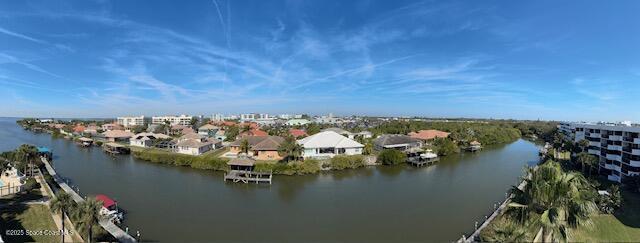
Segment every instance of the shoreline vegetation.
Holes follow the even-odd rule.
[[[512,195],[505,209],[480,232],[478,240],[484,242],[633,242],[640,238],[640,179],[633,180],[620,184],[611,182],[601,175],[592,172],[597,165],[597,160],[584,152],[588,149],[588,143],[584,142],[574,143],[567,141],[556,131],[547,142],[552,147],[541,154],[541,162],[534,168],[525,168],[527,176],[522,179],[526,182],[524,188],[513,187],[510,191]]]
[[[366,129],[357,127],[349,129],[353,132],[368,130],[372,132],[375,137],[382,134],[406,134],[410,132],[426,129],[437,129],[451,133],[449,138],[437,138],[424,147],[431,149],[440,156],[447,156],[459,153],[472,141],[477,141],[486,146],[510,143],[520,138],[545,139],[555,132],[557,123],[540,121],[488,120],[452,120],[419,121],[408,119],[402,120],[386,121]],[[258,161],[255,170],[261,172],[271,172],[278,175],[298,175],[315,174],[324,171],[330,171],[360,168],[371,165],[379,165],[390,166],[403,164],[403,156],[395,154],[390,156],[388,151],[373,151],[373,138],[369,139],[361,139],[361,143],[365,144],[365,155],[340,155],[330,159],[322,160],[313,159],[272,161]],[[219,171],[228,171],[227,163],[228,158],[218,157],[227,150],[209,152],[198,156],[175,153],[156,148],[140,148],[127,145],[132,151],[134,158],[154,163],[177,166],[190,167],[196,169]],[[64,137],[59,130],[63,130],[70,134],[74,125],[94,123],[100,125],[110,121],[104,120],[96,121],[82,120],[56,121],[57,124],[63,124],[64,128],[58,129],[39,123],[37,119],[25,118],[16,122],[24,128],[37,132],[49,132],[55,138]],[[311,135],[330,125],[324,124],[318,124],[313,123],[303,126],[293,126],[297,129],[304,129]],[[269,134],[282,135],[277,132],[287,130],[280,127],[265,127]],[[73,140],[77,137],[65,136]],[[377,158],[381,153],[384,158]],[[99,145],[100,141],[98,139],[95,143]]]

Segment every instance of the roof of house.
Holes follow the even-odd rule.
[[[102,135],[107,138],[128,138],[134,136],[132,135],[135,135],[130,132],[121,130],[112,130],[104,132],[103,131]]]
[[[289,134],[295,137],[307,136],[308,134],[307,135],[306,131],[299,129],[290,129],[289,132]]]
[[[237,157],[239,158],[234,158],[227,162],[228,165],[247,166],[251,166],[255,165],[255,160],[252,159],[247,157]]]
[[[233,142],[230,146],[237,147],[241,145],[242,141],[246,139],[249,142],[250,150],[259,151],[269,151],[278,150],[279,146],[283,143],[285,139],[281,137],[277,136],[246,136]]]
[[[421,130],[417,132],[410,132],[408,135],[414,138],[424,140],[430,140],[436,138],[444,138],[448,137],[450,133],[437,130]]]
[[[74,132],[80,133],[85,131],[86,127],[82,125],[76,125],[73,129]]]
[[[88,142],[93,141],[91,138],[81,137],[77,139],[84,142]]]
[[[202,135],[195,133],[189,133],[185,134],[179,138],[179,140],[183,140],[192,139],[200,140],[204,137]]]
[[[132,138],[139,140],[144,139],[166,139],[171,138],[170,136],[163,134],[158,133],[154,133],[142,132],[144,133],[139,133],[134,135]]]
[[[101,201],[102,201],[103,207],[108,208],[114,205],[115,205],[115,201],[111,199],[105,195],[101,194],[97,194],[99,195],[96,195],[96,200]]]
[[[374,143],[379,146],[385,146],[394,145],[407,144],[418,143],[419,141],[418,139],[410,137],[411,136],[396,134],[385,134],[380,136],[374,140]]]
[[[334,128],[327,128],[320,131],[324,132],[327,131],[331,131],[335,132],[339,134],[350,134],[350,132],[340,128],[332,127]]]
[[[259,129],[251,129],[250,131],[241,133],[240,135],[243,136],[268,136],[270,135],[266,132]]]
[[[200,148],[206,146],[208,146],[212,144],[213,143],[209,141],[203,142],[199,141],[201,140],[192,139],[188,139],[186,140],[182,140],[177,143],[176,142],[176,146],[183,147],[196,148]]]
[[[198,128],[198,130],[212,130],[219,129],[219,127],[211,124],[206,124]]]
[[[359,148],[363,147],[365,146],[353,140],[343,136],[333,131],[324,131],[302,139],[297,141],[305,148]]]

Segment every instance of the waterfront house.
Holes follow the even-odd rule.
[[[170,139],[171,137],[164,134],[148,133],[138,133],[131,137],[130,141],[130,145],[132,146],[141,147],[152,147],[152,146],[157,139]]]
[[[195,131],[190,127],[185,125],[181,125],[179,124],[177,125],[173,125],[171,126],[170,135],[182,135],[191,133],[195,133]]]
[[[89,135],[94,136],[98,133],[101,128],[97,126],[94,124],[89,124],[84,131],[84,134],[88,134]]]
[[[73,127],[73,130],[72,128],[74,134],[81,134],[85,131],[86,127],[84,125],[78,124],[77,125]]]
[[[206,124],[198,128],[198,134],[210,137],[214,137],[218,130],[220,130],[220,127],[210,124]]]
[[[422,144],[421,140],[405,135],[397,134],[386,134],[380,136],[374,140],[374,147],[376,150],[391,149],[397,149],[403,151],[407,151],[416,148],[421,148]]]
[[[237,155],[241,153],[240,147],[244,140],[248,141],[249,146],[249,150],[248,155],[253,158],[259,160],[280,160],[283,158],[278,153],[279,146],[283,143],[285,139],[281,137],[277,136],[245,136],[234,141],[230,146],[230,153]]]
[[[107,141],[112,142],[120,142],[129,143],[130,138],[135,135],[128,131],[118,130],[108,130],[110,131],[103,132],[102,135]]]
[[[212,149],[215,149],[221,147],[221,141],[213,138],[207,138],[203,136],[196,133],[189,133],[184,135],[177,140],[176,147],[176,152],[179,153],[193,155],[200,155]]]
[[[307,135],[306,131],[299,129],[290,129],[288,132],[289,134],[295,138],[298,138],[308,136],[308,133]]]
[[[333,131],[324,131],[302,139],[297,142],[304,148],[303,157],[308,158],[322,158],[333,157],[336,155],[353,155],[362,154],[363,145],[347,137],[341,135]]]
[[[421,130],[417,132],[410,132],[408,135],[413,138],[421,140],[427,142],[431,141],[437,138],[446,138],[448,137],[450,133],[442,131],[436,130]]]

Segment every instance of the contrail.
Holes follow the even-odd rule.
[[[216,0],[212,0],[215,6],[222,28],[225,37],[225,41],[227,46],[227,51],[230,51],[230,47],[229,34],[228,29],[229,31],[229,23],[230,15],[229,8],[229,4],[227,1],[227,18],[228,22],[226,24],[223,18],[223,17],[218,4]],[[225,70],[224,74],[225,74],[224,80],[227,81],[227,58],[225,57],[223,61],[224,68]]]

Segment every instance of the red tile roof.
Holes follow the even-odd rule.
[[[444,138],[448,137],[450,133],[437,130],[421,130],[417,132],[411,132],[408,134],[410,137],[422,140],[431,140],[437,138]]]
[[[291,134],[292,136],[297,138],[298,137],[307,136],[308,134],[307,135],[306,131],[299,129],[290,129],[289,132],[290,136]]]
[[[86,127],[82,125],[76,125],[73,129],[73,131],[77,133],[81,133],[85,131]]]

